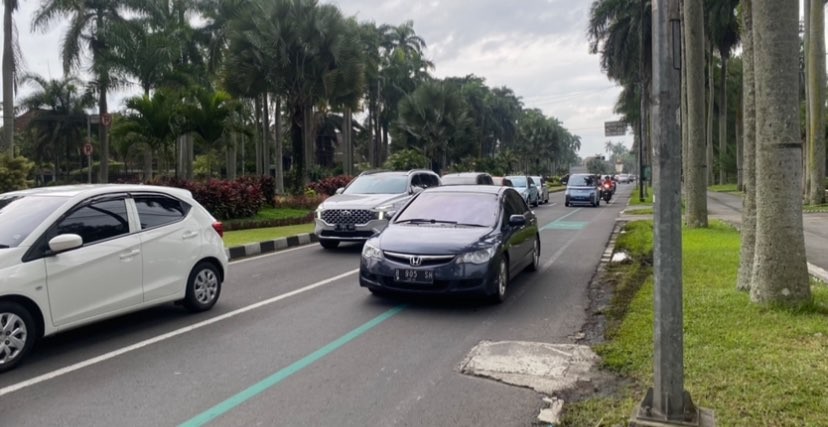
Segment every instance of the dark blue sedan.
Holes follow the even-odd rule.
[[[537,219],[518,192],[510,187],[461,185],[430,188],[417,195],[400,211],[380,235],[367,241],[363,248],[360,267],[360,285],[375,293],[389,292],[415,294],[468,294],[485,295],[497,303],[504,300],[510,280],[524,269],[537,270],[539,261],[540,245]]]

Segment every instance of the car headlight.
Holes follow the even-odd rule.
[[[322,205],[319,205],[315,211],[315,213],[314,214],[316,219],[321,219],[322,212],[324,211]]]
[[[369,243],[365,243],[363,247],[362,254],[362,258],[373,259],[382,259],[382,252],[376,247]]]
[[[481,264],[487,263],[494,256],[496,252],[496,246],[491,247],[487,248],[465,253],[458,258],[458,262],[462,263]]]
[[[405,200],[397,202],[376,207],[375,209],[378,213],[378,220],[390,220],[396,213],[399,209],[406,201]]]

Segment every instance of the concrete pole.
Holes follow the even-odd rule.
[[[681,202],[681,76],[681,0],[652,0],[652,104],[654,155],[653,161],[654,213],[654,387],[650,390],[631,420],[633,426],[708,425],[713,422],[712,412],[702,417],[684,388],[683,343]]]

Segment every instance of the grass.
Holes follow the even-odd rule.
[[[653,202],[653,191],[652,186],[645,186],[645,197],[643,202],[640,199],[639,187],[637,185],[631,196],[629,204],[633,206],[652,206]]]
[[[804,205],[803,208],[803,213],[824,213],[828,212],[828,204],[823,204],[821,205]]]
[[[734,290],[739,262],[739,233],[726,225],[715,221],[708,229],[685,230],[683,236],[684,262],[684,304],[685,386],[697,404],[715,410],[718,425],[735,426],[807,426],[828,425],[828,301],[828,287],[812,282],[814,302],[810,307],[798,310],[772,309],[751,304],[748,295]],[[627,249],[638,262],[620,268],[626,269],[617,281],[613,303],[608,312],[607,342],[595,347],[606,369],[631,380],[613,396],[606,396],[566,405],[564,426],[598,426],[625,425],[633,408],[652,381],[653,285],[649,268],[652,237],[651,221],[629,222],[624,234],[619,236],[618,247]]]
[[[307,209],[281,208],[265,207],[252,217],[228,220],[223,221],[225,226],[225,230],[230,231],[295,225],[313,221],[310,215],[312,211]]]
[[[720,185],[716,185],[710,186],[708,188],[709,191],[718,192],[723,192],[727,193],[734,192],[740,192],[737,187],[737,184],[724,184]]]
[[[548,191],[551,193],[556,192],[560,192],[565,190],[567,186],[563,185],[549,185],[548,187]]]
[[[251,229],[247,230],[229,231],[224,233],[224,243],[226,247],[232,247],[247,244],[277,239],[278,238],[291,236],[304,233],[310,233],[314,231],[314,223],[298,225],[279,227]]]

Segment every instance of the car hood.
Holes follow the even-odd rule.
[[[28,248],[26,247],[18,247],[14,248],[8,248],[0,249],[0,270],[7,268],[20,263],[24,253],[25,253]]]
[[[487,227],[469,227],[446,225],[432,224],[415,225],[392,225],[385,229],[379,237],[379,248],[384,251],[425,254],[454,254],[473,249],[477,245],[484,244],[488,246],[494,242],[495,237],[491,235],[492,231]]]
[[[407,194],[340,194],[329,197],[318,207],[321,209],[370,209],[387,204],[391,204],[407,200],[411,196]]]

